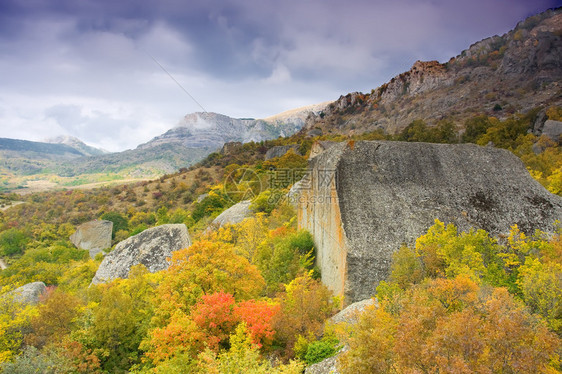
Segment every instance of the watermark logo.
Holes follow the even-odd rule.
[[[224,181],[224,191],[226,196],[230,199],[235,202],[252,199],[259,195],[264,190],[264,186],[259,174],[252,169],[246,168],[239,168],[230,172],[226,177]]]
[[[224,181],[224,191],[227,197],[235,202],[246,200],[253,199],[265,191],[269,190],[267,198],[269,203],[274,204],[284,199],[295,200],[300,198],[298,196],[302,190],[317,189],[314,199],[324,199],[328,201],[332,198],[330,191],[335,188],[336,179],[336,169],[329,169],[311,170],[304,168],[286,168],[272,169],[265,173],[257,173],[254,169],[246,168],[239,168],[230,172],[226,177]],[[291,192],[287,194],[287,189],[293,185]]]

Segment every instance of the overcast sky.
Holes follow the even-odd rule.
[[[526,17],[561,4],[561,0],[393,0],[241,0],[235,1],[187,0],[0,0],[0,137],[39,140],[59,135],[75,136],[91,145],[113,151],[133,148],[175,126],[185,114],[204,110],[159,67],[158,62],[188,91],[205,110],[235,117],[263,118],[292,108],[336,99],[342,94],[355,91],[367,92],[409,68],[417,59],[446,61],[473,43],[489,36],[505,33]]]

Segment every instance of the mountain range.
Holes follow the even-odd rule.
[[[299,108],[264,119],[239,119],[220,114],[207,112],[192,113],[185,116],[176,127],[131,150],[121,152],[111,153],[89,146],[75,137],[61,136],[41,142],[0,138],[0,189],[13,189],[16,185],[23,186],[27,180],[53,176],[70,179],[63,182],[72,185],[104,179],[139,179],[154,178],[167,173],[172,173],[183,167],[187,167],[202,159],[210,153],[219,149],[227,142],[257,142],[291,135],[303,127],[308,116],[324,110],[327,103]],[[84,175],[92,176],[84,179]]]

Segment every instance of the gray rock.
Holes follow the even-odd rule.
[[[199,195],[196,200],[197,204],[198,203],[202,202],[205,198],[209,196],[208,192],[203,194]]]
[[[550,193],[532,178],[521,161],[509,151],[467,144],[454,145],[379,141],[359,141],[339,144],[328,149],[309,161],[311,182],[301,189],[298,209],[299,227],[309,230],[313,236],[317,250],[316,260],[322,275],[322,281],[337,295],[343,296],[347,304],[370,297],[378,284],[388,276],[393,253],[404,243],[411,245],[433,225],[435,219],[454,224],[463,232],[473,228],[483,229],[495,236],[506,235],[515,223],[525,233],[532,234],[537,229],[552,233],[554,221],[562,219],[562,198]]]
[[[357,322],[357,318],[367,307],[378,304],[374,298],[369,298],[351,304],[333,316],[329,320],[330,322],[335,324],[342,323],[349,323],[353,324]]]
[[[345,349],[341,349],[343,350],[334,356],[326,358],[322,361],[312,365],[308,366],[305,370],[305,374],[339,374],[339,371],[337,369],[337,361],[341,353],[345,352]]]
[[[90,253],[90,257],[93,258],[104,249],[110,248],[111,245],[113,222],[105,220],[95,220],[83,224],[78,227],[75,233],[70,236],[70,241],[78,248],[88,250]]]
[[[321,136],[323,133],[322,129],[318,128],[314,128],[307,131],[306,134],[308,137],[312,137]]]
[[[105,256],[91,283],[96,284],[108,282],[117,278],[127,278],[131,267],[142,263],[150,272],[155,272],[169,268],[168,258],[172,257],[172,252],[184,248],[188,247],[192,244],[185,224],[168,224],[152,228],[144,231],[117,244],[114,250]]]
[[[543,130],[544,124],[547,119],[546,114],[546,112],[543,108],[537,115],[535,121],[533,125],[533,129],[532,131],[534,135],[539,136],[540,136]]]
[[[9,292],[2,296],[5,297],[10,298],[16,302],[24,304],[36,305],[40,300],[40,296],[46,292],[46,285],[42,282],[33,282],[24,285]]]
[[[551,120],[546,120],[542,129],[542,135],[546,135],[547,136],[551,139],[556,142],[560,142],[561,137],[562,133],[562,122],[558,121]]]
[[[241,222],[252,215],[250,208],[251,202],[250,200],[246,200],[238,203],[229,208],[224,211],[212,221],[212,226],[218,227],[222,226],[226,224],[235,224]]]
[[[243,144],[242,142],[238,142],[234,141],[236,142],[228,142],[224,144],[219,153],[223,155],[226,155],[233,154],[241,148]]]
[[[291,150],[293,150],[295,154],[300,154],[299,151],[299,145],[297,144],[291,144],[293,145],[275,146],[273,147],[268,150],[265,155],[265,160],[269,160],[270,159],[284,156],[287,153]]]
[[[358,320],[358,318],[363,311],[368,307],[377,303],[372,297],[352,304],[348,306],[338,313],[329,319],[330,322],[335,324],[342,323],[355,324]],[[305,373],[308,374],[338,374],[337,365],[337,361],[340,355],[349,349],[345,345],[337,354],[322,361],[306,368]]]
[[[309,155],[309,159],[316,157],[318,155],[323,152],[327,149],[339,143],[331,141],[316,141],[311,145],[311,150]]]

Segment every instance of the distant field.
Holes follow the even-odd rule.
[[[44,179],[38,179],[35,175],[33,180],[21,181],[17,188],[7,190],[4,192],[13,192],[22,196],[34,193],[62,189],[88,189],[119,184],[120,184],[151,180],[155,178],[125,178],[116,176],[112,178],[100,177],[97,181],[94,174],[83,177],[65,178],[53,176],[47,177]]]

